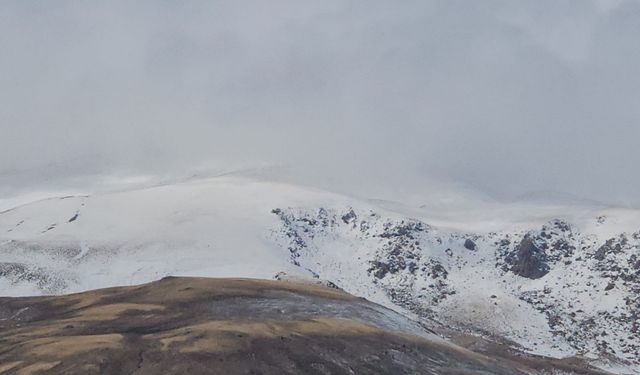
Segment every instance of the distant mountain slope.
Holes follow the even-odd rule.
[[[588,234],[560,219],[551,220],[537,227],[481,233],[438,228],[418,219],[379,215],[376,211],[350,208],[335,210],[322,207],[315,210],[303,208],[276,209],[272,212],[282,220],[282,228],[273,235],[290,251],[292,262],[356,294],[375,299],[381,291],[394,304],[414,313],[418,317],[444,325],[485,332],[509,338],[521,344],[526,350],[553,356],[562,356],[572,353],[613,363],[627,363],[630,371],[638,371],[640,359],[640,231],[620,233],[612,237],[600,237],[595,230]],[[596,226],[607,226],[605,215],[592,218]]]
[[[0,373],[30,373],[40,371],[50,374],[185,374],[223,373],[228,374],[256,373],[267,374],[483,374],[512,375],[560,373],[565,374],[605,374],[575,363],[511,354],[506,349],[493,356],[477,353],[444,341],[398,313],[334,289],[306,284],[242,279],[166,278],[160,281],[140,286],[112,288],[56,297],[0,298]]]
[[[504,204],[470,201],[450,209],[429,205],[414,208],[390,201],[369,201],[302,186],[239,176],[225,176],[118,192],[45,199],[0,212],[0,295],[18,296],[67,293],[112,286],[149,282],[169,275],[190,276],[271,278],[279,272],[321,277],[352,293],[422,320],[434,328],[449,327],[511,340],[530,352],[559,357],[584,356],[619,373],[639,373],[640,326],[640,211],[584,206],[554,206],[528,202]]]

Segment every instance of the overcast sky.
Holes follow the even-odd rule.
[[[311,172],[320,180],[332,181],[342,187],[381,186],[395,191],[420,190],[430,181],[447,181],[497,197],[509,198],[537,190],[559,191],[613,203],[640,205],[640,1],[539,0],[525,1],[426,0],[298,1],[15,1],[0,2],[0,193],[5,194],[74,176],[116,173],[171,173],[205,165],[276,163]]]

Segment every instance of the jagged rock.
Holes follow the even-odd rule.
[[[434,260],[430,260],[430,265],[424,265],[426,266],[430,266],[431,268],[430,273],[429,271],[428,275],[435,279],[440,278],[442,278],[447,279],[448,275],[448,272],[444,266],[438,262]]]
[[[511,268],[511,271],[520,276],[532,279],[538,279],[546,275],[550,269],[546,261],[546,256],[545,252],[537,247],[530,236],[526,235],[516,249],[516,255]]]
[[[466,239],[464,243],[464,247],[469,250],[475,251],[477,248],[477,246],[475,242],[470,239]]]
[[[414,239],[416,234],[427,230],[427,225],[421,222],[417,221],[402,221],[400,224],[388,223],[385,225],[384,232],[378,235],[382,238],[405,237],[409,239]]]
[[[374,262],[371,268],[367,271],[372,272],[373,272],[375,277],[379,279],[380,279],[384,278],[387,274],[388,273],[393,272],[392,268],[388,263],[380,262]]]
[[[354,222],[357,218],[357,216],[353,209],[350,209],[348,212],[341,217],[342,221],[346,224],[349,224]]]
[[[614,252],[620,252],[624,243],[620,243],[625,240],[619,241],[615,237],[608,240],[595,252],[594,257],[595,259],[600,261],[604,260],[609,253]]]

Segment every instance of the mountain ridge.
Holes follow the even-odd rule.
[[[561,361],[530,356],[504,349],[476,351],[448,342],[424,329],[418,324],[390,310],[338,290],[316,285],[255,279],[220,279],[168,277],[148,284],[111,288],[55,297],[0,298],[0,338],[4,344],[0,354],[0,373],[30,373],[40,371],[55,374],[188,373],[339,374],[411,373],[416,374],[483,374],[510,375],[557,372],[590,375],[607,375],[578,361]]]
[[[437,323],[506,337],[530,352],[561,357],[583,355],[610,369],[619,364],[633,370],[633,359],[638,347],[637,339],[617,333],[637,326],[637,317],[626,312],[637,303],[632,297],[637,284],[633,258],[640,248],[634,235],[640,215],[637,210],[537,206],[531,204],[469,207],[468,212],[441,213],[399,205],[381,207],[373,202],[300,186],[234,176],[222,176],[148,188],[40,201],[0,214],[0,251],[4,256],[0,270],[0,292],[11,295],[55,294],[151,281],[168,275],[271,278],[278,273],[313,275],[329,280],[345,290],[401,312],[430,321],[452,317]],[[542,266],[538,279],[522,277]],[[612,333],[602,337],[595,327],[603,325]],[[530,236],[530,250],[523,251],[522,243],[526,235]],[[535,252],[545,255],[539,259],[531,255]],[[609,247],[597,253],[609,241]]]

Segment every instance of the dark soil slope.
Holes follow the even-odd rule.
[[[0,373],[15,374],[45,373],[56,374],[310,374],[514,374],[537,373],[536,367],[549,369],[555,367],[542,359],[536,361],[477,353],[443,341],[412,321],[383,307],[330,288],[286,282],[236,279],[167,278],[156,282],[139,286],[112,288],[65,296],[25,298],[0,298]],[[576,373],[597,374],[585,368]]]

